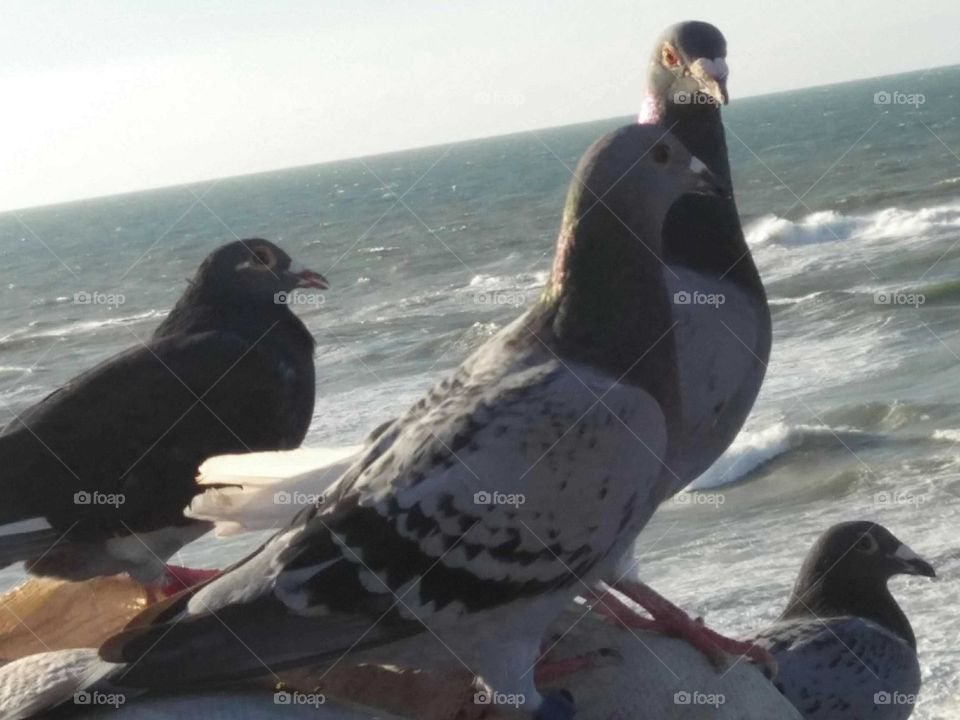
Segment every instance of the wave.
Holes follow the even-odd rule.
[[[510,275],[499,275],[479,274],[472,277],[468,285],[469,288],[497,289],[539,289],[546,283],[548,276],[548,271],[537,271]]]
[[[686,490],[703,490],[728,485],[745,480],[752,474],[776,459],[794,450],[816,448],[833,449],[860,445],[874,439],[870,434],[847,427],[833,427],[826,425],[792,425],[782,422],[778,422],[762,430],[741,432],[731,446],[708,470],[687,486]]]
[[[753,247],[772,245],[787,246],[798,246],[848,240],[854,237],[865,240],[885,240],[903,238],[915,238],[939,231],[960,228],[960,203],[955,203],[911,209],[890,206],[865,215],[845,215],[832,210],[814,212],[797,221],[793,221],[773,214],[761,216],[750,222],[745,229],[746,240]]]
[[[954,443],[960,442],[960,429],[952,428],[948,428],[946,429],[941,429],[935,430],[931,436],[933,440]]]
[[[18,329],[0,338],[0,347],[7,348],[20,345],[36,339],[72,336],[90,334],[107,327],[129,325],[162,316],[164,314],[156,309],[131,315],[100,320],[78,322],[41,330],[35,330],[38,324],[32,323],[25,328]]]

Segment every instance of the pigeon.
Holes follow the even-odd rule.
[[[684,424],[680,436],[672,440],[668,465],[677,476],[676,490],[695,480],[728,448],[745,422],[762,384],[771,349],[771,320],[763,284],[744,237],[732,189],[731,173],[720,108],[727,100],[726,42],[718,29],[706,22],[682,22],[667,29],[656,43],[650,64],[641,122],[656,122],[666,127],[731,190],[724,196],[689,195],[679,201],[668,217],[663,230],[666,263],[675,271],[665,274],[673,303]]]
[[[305,666],[321,671],[340,662],[389,664],[439,671],[466,666],[479,680],[485,702],[544,720],[567,720],[576,712],[572,698],[562,690],[540,695],[532,678],[546,627],[585,585],[591,585],[626,553],[663,496],[661,466],[675,419],[664,410],[675,406],[676,382],[669,302],[662,276],[660,230],[671,205],[686,192],[724,192],[705,166],[662,128],[634,124],[604,135],[582,157],[565,206],[551,274],[539,299],[376,436],[317,504],[304,510],[249,557],[217,577],[152,606],[99,648],[101,665],[91,669],[91,689],[131,694],[225,685]]]
[[[700,158],[729,191],[721,196],[688,195],[678,200],[667,217],[662,232],[666,271],[663,275],[670,295],[679,390],[674,411],[682,420],[671,434],[664,470],[664,499],[682,491],[717,460],[738,435],[758,395],[768,362],[771,346],[771,319],[763,284],[744,237],[734,197],[720,106],[728,102],[727,88],[726,41],[716,26],[693,20],[668,27],[656,41],[649,65],[646,94],[639,120],[641,124],[656,123],[668,128],[691,153]],[[647,610],[655,618],[652,623],[606,590],[594,598],[599,611],[623,625],[683,637],[722,666],[725,653],[743,654],[771,663],[764,651],[722,636],[692,618],[649,587],[621,573],[609,585]]]
[[[903,720],[911,715],[921,682],[915,635],[907,618],[886,586],[891,577],[902,574],[935,578],[935,569],[884,527],[874,522],[855,521],[836,524],[819,537],[804,561],[785,611],[774,625],[752,639],[769,650],[779,664],[778,687],[807,720]]]
[[[296,264],[279,247],[261,238],[223,244],[205,259],[183,295],[149,338],[78,376],[18,416],[0,434],[3,504],[0,508],[0,566],[23,560],[31,574],[75,580],[125,572],[146,585],[163,576],[166,558],[208,530],[211,524],[185,518],[182,512],[199,489],[194,480],[198,466],[210,455],[294,448],[302,442],[311,420],[315,395],[314,340],[288,305],[288,294],[296,288],[328,288],[325,278]]]

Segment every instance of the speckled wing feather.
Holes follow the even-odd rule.
[[[848,617],[823,619],[812,617],[780,622],[754,639],[777,659],[779,670],[778,683],[782,691],[808,720],[836,720],[840,718],[867,718],[881,720],[903,720],[909,716],[920,687],[920,670],[916,654],[909,644],[881,626],[861,618]]]
[[[422,623],[453,624],[511,604],[557,592],[565,597],[604,562],[616,557],[634,537],[624,528],[652,510],[666,439],[662,412],[647,392],[584,367],[566,365],[542,349],[509,353],[509,328],[385,431],[329,493],[325,505],[302,513],[291,528],[274,537],[262,550],[223,577],[153,613],[149,621],[110,642],[103,651],[107,660],[136,662],[124,682],[158,684],[215,677],[220,680],[290,665],[330,661],[348,650],[388,644],[423,630]]]

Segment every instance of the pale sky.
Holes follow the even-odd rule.
[[[710,2],[630,0],[537,1],[529,0],[337,0],[206,1],[194,0],[3,0],[0,10],[0,209],[11,209],[285,167],[634,113],[639,107],[643,74],[653,41],[663,27],[683,19],[702,19],[718,25],[728,38],[732,98],[960,62],[960,4],[953,0],[717,0]]]

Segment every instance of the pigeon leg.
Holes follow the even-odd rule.
[[[685,640],[703,653],[718,667],[724,667],[727,663],[725,653],[747,657],[765,666],[776,677],[776,662],[766,650],[748,641],[741,641],[726,637],[707,627],[701,619],[693,619],[688,614],[646,585],[637,581],[620,580],[611,587],[632,600],[649,612],[653,616],[656,629],[665,634],[678,637]]]
[[[162,598],[169,597],[185,589],[192,587],[220,574],[221,570],[199,569],[167,565],[161,578],[146,586],[147,603],[151,604]]]
[[[534,675],[535,682],[538,686],[542,683],[549,684],[581,671],[604,666],[607,659],[619,657],[617,652],[609,648],[601,648],[572,657],[555,660],[542,660],[537,664]]]
[[[589,600],[593,602],[591,609],[603,617],[612,621],[623,628],[644,630],[654,632],[662,631],[662,627],[653,619],[642,616],[633,608],[624,603],[619,597],[608,590],[601,593],[593,592]]]

